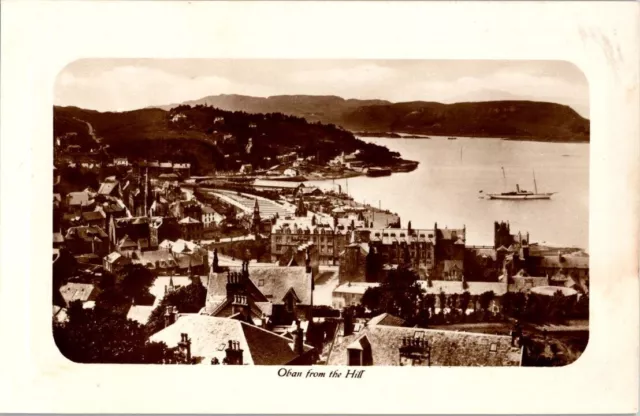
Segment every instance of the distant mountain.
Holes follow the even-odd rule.
[[[375,105],[387,105],[392,103],[384,100],[363,100],[351,99],[347,100],[336,96],[288,95],[282,95],[267,97],[256,97],[240,95],[223,95],[210,96],[195,100],[158,107],[167,110],[174,108],[180,105],[206,105],[229,111],[241,111],[251,113],[280,113],[302,117],[312,122],[320,121],[326,123],[339,124],[344,114],[364,106]]]
[[[183,103],[190,105],[206,105],[225,110],[252,113],[264,113],[277,112],[304,118],[311,122],[318,121],[337,125],[352,131],[373,132],[393,132],[428,135],[484,137],[498,137],[510,139],[548,141],[589,142],[589,120],[581,116],[568,106],[546,102],[510,100],[446,104],[422,101],[395,103],[382,100],[369,100],[345,99],[335,96],[283,95],[264,98],[238,95],[217,95]],[[179,103],[160,107],[166,109],[175,108]]]

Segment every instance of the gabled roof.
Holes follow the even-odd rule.
[[[126,235],[117,243],[118,248],[122,249],[129,248],[134,248],[134,249],[138,247],[138,244],[134,241],[127,235]]]
[[[72,192],[68,193],[66,197],[69,205],[76,206],[85,206],[90,205],[93,201],[92,202],[93,197],[90,193],[85,190],[80,192]]]
[[[356,294],[363,295],[367,289],[372,288],[379,287],[381,283],[369,282],[347,282],[335,288],[333,291],[334,294]]]
[[[226,355],[225,351],[230,340],[239,342],[240,347],[243,351],[243,364],[248,365],[284,365],[290,363],[298,357],[293,350],[291,340],[282,336],[239,320],[194,314],[180,316],[176,322],[150,337],[150,341],[163,342],[169,347],[175,347],[181,338],[180,334],[186,333],[191,340],[191,353],[193,357],[203,357],[202,363],[209,365],[212,358],[217,358],[221,363]],[[312,347],[304,344],[305,352],[311,351]]]
[[[112,252],[105,257],[106,261],[111,264],[124,264],[131,263],[131,260],[127,257],[124,256],[117,252]]]
[[[112,180],[106,181],[102,183],[101,183],[99,188],[98,193],[102,195],[111,195],[114,190],[116,189],[119,184],[119,182],[115,180],[115,178]]]
[[[74,283],[70,282],[61,287],[60,288],[60,292],[67,305],[70,305],[73,301],[78,301],[84,302],[95,299],[94,292],[95,288],[93,284],[79,283]]]
[[[306,272],[306,267],[249,267],[249,278],[258,290],[270,301],[274,303],[279,303],[284,297],[289,290],[293,288],[302,305],[309,305],[311,301],[311,277]],[[240,269],[231,267],[231,271],[240,271]]]
[[[88,242],[94,241],[95,239],[100,240],[104,240],[108,238],[107,234],[99,227],[95,226],[78,226],[76,227],[70,227],[67,231],[65,238],[67,240],[81,239]]]
[[[197,224],[201,222],[190,217],[185,217],[179,221],[179,224]]]
[[[333,345],[329,355],[327,364],[331,366],[348,365],[347,351],[348,347],[362,346],[362,341],[365,337],[372,354],[372,365],[381,366],[396,366],[400,365],[399,350],[403,345],[403,340],[407,338],[420,338],[426,341],[430,348],[430,366],[520,366],[522,356],[522,347],[511,347],[511,337],[476,333],[379,325],[369,325],[351,335],[343,337],[341,327],[337,330]]]
[[[191,241],[187,241],[182,239],[179,239],[172,243],[170,247],[171,251],[178,254],[181,253],[194,253],[202,251],[201,247],[197,244]]]
[[[207,296],[205,310],[207,314],[212,314],[216,311],[221,309],[227,300],[227,292],[226,287],[228,278],[226,273],[211,273],[207,285]],[[272,307],[261,306],[258,304],[267,304],[271,305],[271,301],[259,290],[251,279],[248,279],[245,283],[244,290],[250,301],[254,303],[264,312]]]
[[[368,326],[382,325],[389,326],[396,326],[400,327],[404,325],[406,320],[387,313],[382,314],[377,316],[370,319],[367,323]]]
[[[83,212],[82,214],[82,218],[86,221],[88,221],[101,220],[106,218],[106,215],[101,211],[91,211],[87,212]]]

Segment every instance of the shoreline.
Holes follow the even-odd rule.
[[[589,144],[591,140],[571,140],[549,139],[530,137],[499,137],[478,135],[470,136],[448,135],[450,136],[420,134],[399,132],[389,132],[385,133],[381,132],[352,132],[353,135],[357,137],[368,138],[377,138],[393,140],[401,139],[416,140],[424,140],[454,137],[458,139],[496,139],[508,141],[524,141],[533,142],[552,143],[575,144]]]

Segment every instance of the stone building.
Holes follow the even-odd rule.
[[[403,229],[397,228],[384,228],[380,229],[357,229],[355,240],[367,244],[369,248],[367,256],[377,256],[380,264],[398,265],[411,267],[416,271],[428,275],[431,273],[435,265],[435,235],[433,230],[416,229],[408,228]],[[366,281],[372,281],[371,278]],[[349,273],[346,269],[345,272]]]
[[[316,214],[315,216],[278,218],[271,228],[271,251],[272,261],[278,261],[280,257],[291,250],[295,250],[302,244],[313,242],[318,251],[319,264],[328,265],[334,265],[338,263],[340,257],[340,253],[344,251],[349,239],[349,233],[347,227],[339,224],[331,217]]]

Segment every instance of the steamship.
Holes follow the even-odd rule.
[[[556,192],[539,193],[537,187],[535,176],[535,172],[534,171],[533,176],[534,187],[535,191],[533,192],[522,189],[516,183],[516,190],[507,192],[499,193],[495,193],[487,194],[489,199],[506,200],[546,200],[550,199]],[[503,177],[506,179],[504,168],[502,168],[503,173]]]

